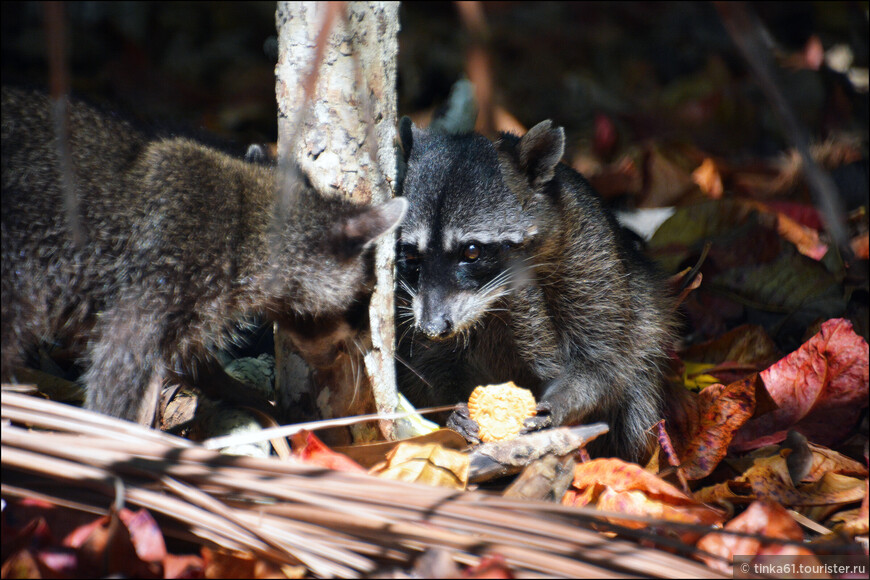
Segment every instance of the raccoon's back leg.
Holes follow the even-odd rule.
[[[21,285],[20,280],[16,280],[13,265],[5,263],[8,258],[4,251],[4,263],[0,288],[2,295],[0,299],[0,376],[4,382],[13,380],[15,368],[22,365],[27,347],[36,346],[37,342],[50,334],[50,326],[48,318],[48,306],[43,296]]]
[[[83,378],[87,389],[85,407],[95,411],[146,425],[152,422],[165,369],[161,352],[164,331],[162,319],[143,305],[131,300],[112,308],[103,314],[95,329],[94,337],[88,347],[89,367]]]

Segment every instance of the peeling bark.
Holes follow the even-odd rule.
[[[325,194],[344,195],[360,202],[379,203],[390,199],[396,175],[396,65],[398,21],[398,2],[351,2],[347,3],[279,2],[276,17],[279,39],[279,60],[276,69],[276,92],[279,110],[279,159],[292,155],[317,189]],[[300,392],[297,385],[288,384],[298,371],[287,351],[289,339],[280,329],[276,330],[276,382],[285,407],[312,401],[322,419],[373,412],[393,412],[397,403],[394,366],[393,269],[395,236],[391,235],[380,241],[376,249],[376,288],[370,305],[371,339],[363,341],[368,352],[364,356],[353,353],[338,358],[330,368],[313,370],[311,391]],[[378,434],[365,425],[353,430],[354,441],[373,440]],[[380,433],[389,440],[396,434],[392,421],[380,422]],[[355,370],[364,366],[364,379],[356,386]],[[320,33],[327,28],[329,32],[325,39]],[[319,67],[312,75],[311,65]]]

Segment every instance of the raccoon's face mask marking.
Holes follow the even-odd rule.
[[[431,339],[447,339],[470,329],[476,324],[481,323],[487,313],[500,310],[499,299],[511,292],[515,286],[517,258],[513,255],[514,244],[508,243],[487,243],[470,241],[443,251],[436,245],[429,244],[430,251],[421,251],[417,245],[400,241],[398,255],[398,264],[401,286],[412,301],[405,315],[413,315],[415,328]]]
[[[512,292],[518,275],[530,263],[521,258],[526,254],[516,250],[528,242],[528,233],[535,222],[533,217],[524,211],[522,203],[504,181],[497,152],[492,144],[480,135],[445,135],[411,130],[403,136],[408,165],[403,188],[410,202],[408,216],[403,224],[398,249],[398,265],[400,277],[400,298],[407,302],[399,305],[399,313],[406,321],[413,316],[414,328],[429,338],[446,339],[469,331],[477,324],[483,324],[486,314],[503,309],[499,299]]]

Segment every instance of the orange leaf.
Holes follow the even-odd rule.
[[[820,260],[824,257],[828,250],[828,246],[820,241],[818,231],[802,225],[781,213],[776,215],[778,220],[777,226],[777,230],[783,238],[794,244],[800,253],[816,260]]]
[[[782,441],[791,426],[813,441],[824,444],[839,440],[849,432],[857,421],[863,408],[868,405],[868,343],[853,331],[851,322],[844,319],[833,319],[824,323],[820,331],[798,349],[760,374],[768,393],[779,408],[748,422],[735,436],[732,449],[737,451],[753,449]]]
[[[782,506],[772,501],[755,501],[742,514],[726,524],[725,530],[750,534],[759,534],[767,537],[800,542],[804,540],[800,527]],[[730,563],[735,555],[749,555],[777,553],[782,544],[765,542],[758,538],[718,533],[709,533],[696,544],[699,549],[720,557],[726,558]],[[721,560],[699,554],[700,558],[713,568],[728,574],[732,573],[731,566],[723,564]],[[794,552],[790,548],[789,552],[803,555],[812,556],[812,552],[799,546],[794,546]]]
[[[782,238],[792,243],[801,254],[816,260],[820,260],[827,254],[828,246],[820,241],[818,229],[800,221],[785,211],[787,211],[811,223],[814,212],[812,208],[803,208],[795,204],[779,204],[756,202],[743,202],[763,212],[774,215],[777,220],[777,231]],[[809,217],[803,214],[813,212]]]
[[[723,521],[723,512],[702,505],[672,485],[637,465],[612,458],[608,459],[596,459],[586,463],[578,464],[575,468],[573,485],[575,489],[564,495],[562,503],[566,505],[593,505],[599,509],[696,524],[711,524]],[[633,528],[646,527],[647,523],[616,518],[608,518],[614,523]]]
[[[205,574],[205,578],[255,578],[255,569],[257,561],[253,555],[236,552],[232,552],[221,549],[213,550],[202,546],[201,551],[203,559]]]
[[[870,256],[870,234],[865,233],[852,239],[850,245],[857,258],[867,260]]]
[[[602,458],[579,464],[575,466],[573,486],[581,491],[592,486],[606,486],[617,492],[638,490],[642,491],[649,496],[668,501],[675,504],[684,504],[693,503],[692,499],[677,488],[639,466],[616,458]]]
[[[601,486],[588,486],[582,493],[572,489],[567,490],[562,500],[562,504],[577,507],[584,507],[588,505],[593,504],[603,489]]]
[[[721,177],[714,161],[710,158],[705,158],[701,165],[694,170],[692,174],[693,181],[698,185],[704,194],[713,199],[720,199],[724,191]]]

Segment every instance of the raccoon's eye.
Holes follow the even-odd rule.
[[[482,253],[482,247],[477,244],[471,243],[466,245],[462,251],[462,255],[463,261],[469,262],[473,262],[479,259]]]
[[[419,255],[414,247],[408,245],[404,245],[400,247],[399,253],[399,257],[402,262],[409,266],[417,266],[420,259]]]

